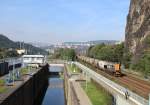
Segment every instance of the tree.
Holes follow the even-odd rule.
[[[58,49],[58,50],[54,52],[56,53],[52,56],[57,59],[70,60],[75,60],[76,54],[75,55],[75,50],[74,49],[64,48],[60,48],[62,49]]]
[[[144,72],[142,73],[146,76],[150,76],[150,52],[145,52],[143,56],[139,61],[138,63],[134,65],[133,69],[138,70],[136,71]]]
[[[109,61],[116,62],[121,62],[123,57],[124,44],[122,42],[121,44],[115,45],[107,45],[103,44],[97,45],[94,46],[89,48],[88,51],[89,58],[90,57],[92,57],[97,59]]]

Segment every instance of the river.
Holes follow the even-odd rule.
[[[47,78],[49,79],[49,85],[46,92],[42,105],[65,105],[65,101],[64,90],[63,83],[63,79],[62,79],[58,76],[53,76],[55,77],[51,77]],[[59,71],[63,69],[62,67],[54,66],[55,67],[51,67],[50,70],[53,71]]]

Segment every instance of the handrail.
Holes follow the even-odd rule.
[[[22,57],[11,57],[13,58],[8,58],[0,59],[0,62],[2,62],[10,60],[16,60],[20,59],[21,61]]]

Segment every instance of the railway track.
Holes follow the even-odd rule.
[[[126,74],[124,76],[120,77],[116,77],[107,73],[102,70],[99,69],[88,63],[86,63],[82,61],[79,62],[87,66],[92,69],[96,72],[115,82],[117,82],[119,84],[132,91],[145,98],[146,99],[150,98],[149,97],[150,89],[150,83],[147,82],[143,80],[133,77],[130,75],[130,76]]]

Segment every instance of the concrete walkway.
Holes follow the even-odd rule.
[[[73,86],[77,96],[79,100],[80,105],[92,105],[91,101],[90,100],[83,89],[82,88],[80,84],[80,83],[73,81],[72,82]]]

